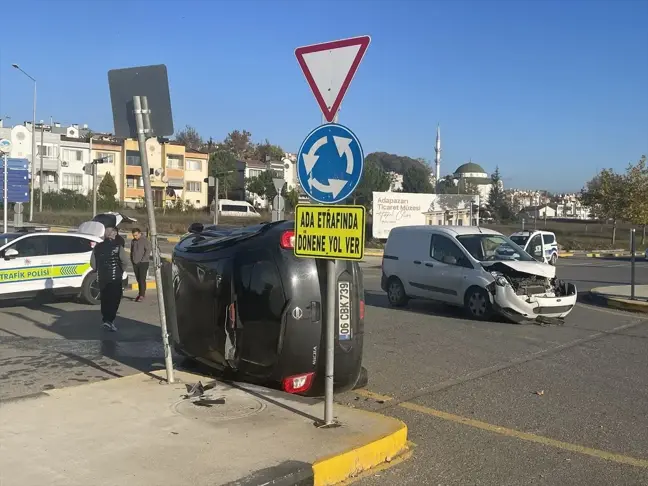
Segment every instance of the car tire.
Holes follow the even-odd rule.
[[[87,304],[92,305],[96,305],[100,304],[100,294],[98,282],[97,273],[93,271],[93,272],[88,273],[84,279],[82,285],[80,295],[81,299]]]
[[[400,279],[396,277],[390,277],[387,282],[387,294],[388,300],[391,306],[396,307],[401,307],[407,305],[408,299],[404,287]]]
[[[554,266],[556,265],[558,257],[556,253],[553,253],[550,259],[549,264],[553,265]]]
[[[361,367],[361,369],[356,383],[353,388],[354,390],[356,389],[365,388],[368,384],[369,379],[368,378],[368,371],[365,367]]]
[[[488,293],[485,289],[478,287],[471,287],[466,291],[464,302],[465,309],[468,315],[474,320],[485,321],[490,319],[493,313],[492,306]]]

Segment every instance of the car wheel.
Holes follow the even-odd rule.
[[[98,305],[100,302],[100,292],[97,274],[96,272],[90,272],[84,279],[82,285],[80,296],[85,303],[92,305]]]
[[[392,277],[388,280],[387,287],[387,294],[390,305],[397,307],[401,307],[407,304],[408,300],[404,287],[400,279],[396,277]]]
[[[361,369],[356,383],[353,388],[354,389],[358,389],[366,387],[368,384],[368,371],[365,367],[361,367]]]
[[[556,265],[558,257],[556,253],[553,253],[551,257],[549,263],[554,266]]]
[[[490,299],[486,290],[478,287],[472,287],[466,292],[465,299],[465,308],[470,317],[476,320],[488,320],[492,315],[492,305]]]

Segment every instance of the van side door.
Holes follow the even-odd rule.
[[[553,254],[558,252],[558,246],[554,234],[542,234],[543,246],[543,253],[544,257],[547,262],[551,259]]]

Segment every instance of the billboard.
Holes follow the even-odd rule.
[[[463,226],[479,224],[479,195],[463,194],[432,194],[388,192],[373,192],[372,219],[372,236],[376,239],[387,239],[392,228],[403,226],[422,225],[458,225]]]

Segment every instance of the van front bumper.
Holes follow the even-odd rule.
[[[495,285],[495,293],[490,292],[493,300],[493,307],[496,312],[513,321],[519,323],[531,321],[551,323],[562,323],[567,315],[571,312],[577,301],[577,291],[574,284],[567,283],[566,288],[569,295],[556,297],[552,297],[539,295],[525,296],[517,295],[510,285],[503,287]]]

